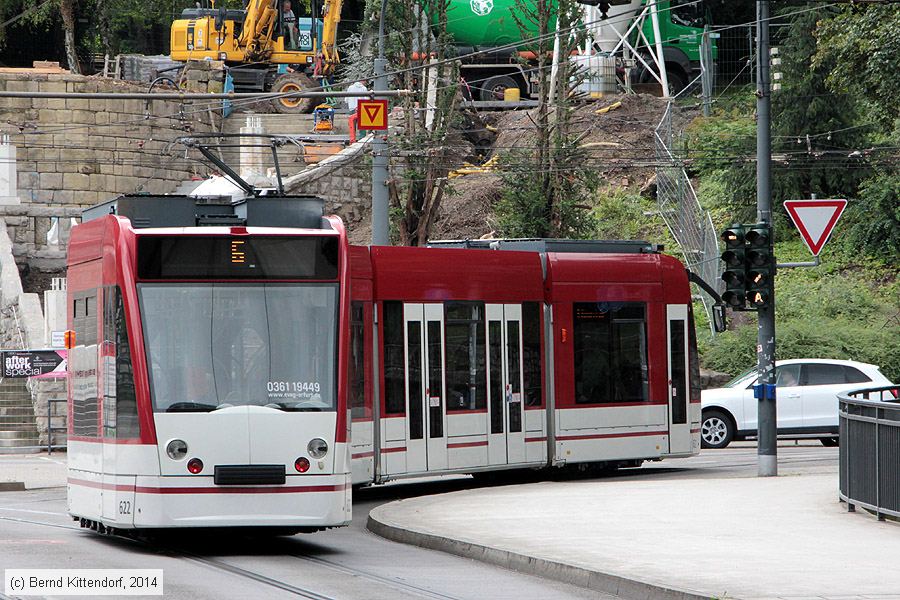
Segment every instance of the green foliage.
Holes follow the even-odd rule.
[[[900,381],[900,356],[896,351],[896,340],[900,332],[900,286],[897,282],[897,267],[859,259],[844,255],[836,247],[835,252],[826,252],[821,266],[810,269],[782,269],[776,277],[776,353],[779,359],[796,358],[821,358],[850,359],[879,365],[886,376],[894,381]],[[757,331],[755,313],[748,313],[740,318],[741,323],[733,330],[710,339],[700,335],[701,356],[705,366],[734,375],[754,364]],[[780,262],[807,259],[799,242],[794,240],[776,245],[776,253]]]
[[[642,240],[664,245],[668,252],[677,254],[678,247],[661,218],[648,218],[648,214],[654,213],[659,209],[654,201],[626,189],[616,188],[606,188],[597,193],[595,206],[592,212],[595,223],[593,235],[596,239],[619,240]]]
[[[895,260],[900,256],[900,174],[896,170],[889,173],[879,174],[868,180],[861,187],[858,199],[849,204],[842,226],[848,229],[847,241],[855,249],[863,248],[872,255]]]
[[[595,228],[595,219],[588,209],[598,182],[592,170],[576,165],[585,164],[576,157],[581,151],[576,148],[569,148],[570,154],[564,152],[566,148],[557,148],[557,169],[569,166],[564,177],[558,177],[559,200],[554,206],[552,212],[548,210],[546,184],[548,179],[541,169],[535,167],[534,151],[527,150],[514,150],[502,155],[499,161],[504,188],[501,198],[495,207],[496,228],[503,237],[556,237],[580,239],[594,238]]]
[[[844,197],[853,196],[866,172],[865,165],[847,158],[849,152],[864,145],[864,128],[860,128],[858,103],[852,95],[831,93],[826,84],[826,78],[837,67],[832,57],[813,61],[816,50],[815,30],[818,23],[826,23],[835,10],[827,8],[808,12],[796,12],[796,7],[788,7],[786,11],[792,12],[786,37],[779,45],[782,58],[783,90],[773,94],[773,153],[779,159],[774,163],[773,198],[784,200],[809,197],[814,193],[821,197]]]
[[[870,115],[880,121],[883,126],[892,127],[900,114],[900,96],[896,91],[896,68],[900,50],[900,8],[895,4],[880,5],[872,3],[858,6],[843,6],[837,16],[820,23],[817,33],[818,46],[813,65],[831,67],[826,80],[829,87],[838,93],[855,95],[868,106]]]
[[[705,196],[701,193],[701,200],[708,209],[725,208],[732,215],[731,219],[746,220],[755,212],[756,190],[755,141],[755,122],[745,114],[728,113],[706,118],[698,118],[686,128],[683,139],[683,153],[687,162],[686,166],[692,174],[701,176],[702,180],[708,178],[715,182],[715,195]]]

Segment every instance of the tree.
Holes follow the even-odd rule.
[[[399,244],[421,246],[427,243],[447,188],[448,174],[452,166],[449,141],[457,102],[457,65],[446,59],[450,41],[446,30],[448,2],[444,0],[401,0],[392,3],[391,28],[401,35],[392,36],[391,63],[397,74],[398,87],[414,91],[403,99],[403,131],[392,138],[392,145],[396,150],[396,160],[392,161],[389,189]]]
[[[60,12],[63,22],[65,34],[65,44],[67,60],[70,71],[76,74],[80,74],[81,70],[76,50],[76,38],[75,34],[76,26],[76,21],[75,12],[76,4],[75,0],[60,0]]]
[[[868,177],[859,187],[858,195],[852,194],[846,217],[848,233],[847,243],[867,254],[893,259],[900,251],[900,213],[897,199],[900,192],[900,179],[893,150],[900,144],[900,100],[895,89],[895,66],[900,58],[900,7],[892,4],[842,7],[833,18],[821,21],[817,30],[818,45],[812,64],[827,74],[826,82],[837,98],[848,96],[857,97],[864,108],[862,117],[856,123],[876,144],[863,153],[870,168]]]
[[[782,58],[783,90],[773,93],[773,153],[787,158],[778,167],[773,183],[773,195],[777,198],[807,198],[814,192],[820,197],[845,196],[856,192],[865,170],[858,165],[848,168],[848,154],[865,143],[865,128],[859,128],[859,105],[854,96],[847,94],[832,94],[825,81],[837,67],[833,58],[822,57],[814,62],[817,48],[815,32],[817,25],[825,28],[835,14],[833,9],[823,8],[815,11],[799,12],[792,6],[786,38],[779,44]]]
[[[583,34],[577,26],[581,15],[580,6],[573,0],[516,0],[517,11],[513,14],[524,39],[528,39],[536,25],[537,37],[527,44],[535,56],[538,82],[537,106],[532,112],[534,147],[510,152],[500,162],[505,168],[503,197],[496,208],[498,230],[504,235],[518,237],[590,237],[594,230],[593,220],[588,210],[597,187],[597,176],[586,165],[586,152],[580,147],[581,137],[572,134],[572,93],[583,78],[568,59],[583,40]],[[558,48],[554,48],[554,30],[559,32]],[[559,58],[557,68],[553,70],[553,53]]]
[[[826,80],[830,89],[836,93],[853,95],[861,99],[881,125],[891,130],[895,127],[895,122],[900,116],[900,97],[896,92],[896,67],[900,54],[900,7],[896,4],[878,5],[874,3],[858,6],[843,6],[834,18],[821,21],[817,31],[818,45],[814,60],[814,67],[831,67]]]

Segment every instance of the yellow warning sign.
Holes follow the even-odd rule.
[[[358,115],[358,129],[363,130],[386,130],[388,126],[387,123],[387,100],[360,100],[357,105]]]

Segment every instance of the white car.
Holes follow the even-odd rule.
[[[836,446],[838,442],[838,405],[837,394],[849,390],[893,385],[880,371],[877,366],[853,361],[816,359],[794,359],[776,362],[777,378],[777,398],[776,402],[778,435],[786,437],[819,437],[824,446]],[[757,372],[755,367],[729,382],[725,387],[702,391],[701,402],[702,415],[701,440],[702,448],[725,448],[731,441],[757,436],[758,420],[757,413],[758,401],[754,396],[753,386],[757,383]]]

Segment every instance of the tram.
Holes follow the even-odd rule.
[[[351,311],[348,401],[352,415],[351,455],[353,484],[366,484],[435,473],[477,473],[504,469],[572,465],[639,466],[643,461],[695,455],[700,451],[700,382],[689,283],[685,266],[646,242],[588,242],[557,240],[504,240],[433,243],[431,248],[351,247]]]
[[[263,528],[266,532],[291,533],[344,525],[351,521],[351,491],[346,394],[349,329],[349,247],[341,219],[323,216],[322,200],[310,197],[254,198],[236,203],[174,196],[126,196],[84,211],[83,223],[73,228],[68,255],[68,511],[82,526],[109,533],[171,528]]]

